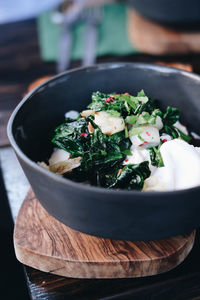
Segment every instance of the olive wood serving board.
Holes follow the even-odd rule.
[[[129,241],[123,241],[100,238],[81,233],[70,228],[58,221],[53,217],[44,209],[36,198],[32,190],[30,190],[20,210],[16,221],[14,233],[14,243],[16,255],[19,261],[24,264],[43,271],[67,277],[84,278],[122,278],[139,277],[153,275],[168,271],[180,264],[187,256],[193,247],[195,235],[195,231],[186,235],[177,236],[163,240],[151,241],[137,241],[133,242]]]

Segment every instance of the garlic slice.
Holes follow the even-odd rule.
[[[74,169],[80,166],[81,157],[78,157],[64,161],[59,162],[53,165],[51,165],[49,166],[49,170],[57,174],[62,175],[66,173],[70,172]]]

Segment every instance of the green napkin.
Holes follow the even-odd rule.
[[[126,6],[123,4],[113,4],[111,5],[105,5],[103,8],[103,15],[101,24],[99,26],[99,32],[97,50],[97,56],[108,55],[106,54],[117,55],[126,55],[138,52],[129,41],[128,36],[126,25]],[[51,20],[51,16],[52,12],[45,12],[39,16],[38,21],[38,27],[40,46],[41,56],[44,61],[54,61],[57,59],[59,38],[61,29],[60,26],[53,24]],[[71,55],[71,59],[75,60],[83,58],[84,48],[84,42],[85,24],[78,23],[73,29],[73,43]]]

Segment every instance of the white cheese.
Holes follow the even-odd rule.
[[[143,191],[162,191],[166,190],[170,191],[195,187],[200,185],[200,148],[195,147],[182,140],[178,139],[174,139],[163,144],[160,148],[160,152],[164,163],[164,167],[157,168],[150,177],[146,179],[144,184]]]

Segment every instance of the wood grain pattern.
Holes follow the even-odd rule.
[[[16,255],[19,261],[25,264],[46,272],[68,277],[85,278],[117,278],[140,277],[162,273],[170,270],[182,262],[191,250],[194,242],[195,235],[195,231],[187,235],[179,236],[164,240],[144,242],[138,241],[134,242],[126,241],[119,241],[100,238],[81,233],[71,229],[50,216],[35,197],[32,191],[30,190],[21,208],[16,222],[14,234],[14,242]]]

